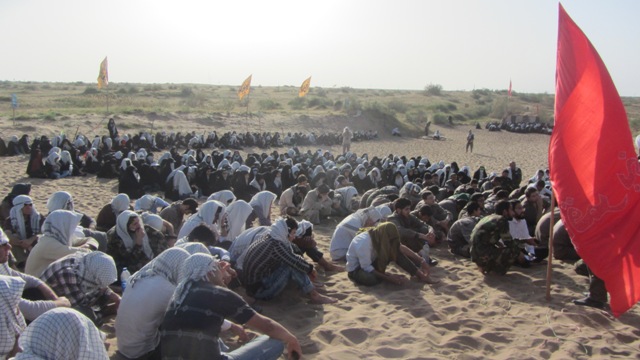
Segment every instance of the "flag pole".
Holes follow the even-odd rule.
[[[552,188],[551,194],[550,221],[549,234],[548,255],[548,259],[546,279],[546,300],[549,301],[551,300],[551,284],[552,270],[553,248],[553,242],[554,238],[553,233],[555,214],[554,214],[556,203],[555,197],[555,193]]]
[[[109,96],[108,87],[107,85],[106,94],[106,106],[107,116],[109,113]]]

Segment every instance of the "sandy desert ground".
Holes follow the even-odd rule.
[[[341,300],[335,305],[312,305],[293,288],[281,297],[269,303],[261,302],[265,314],[280,322],[299,338],[306,359],[485,359],[640,358],[640,308],[636,307],[616,320],[609,312],[575,306],[570,302],[587,290],[588,279],[575,274],[572,264],[553,261],[552,301],[545,300],[546,265],[537,265],[527,269],[512,268],[506,276],[483,275],[467,260],[452,256],[444,244],[434,250],[434,257],[441,261],[432,274],[442,282],[433,286],[411,282],[404,286],[384,284],[371,288],[355,286],[344,273],[320,274],[327,293]],[[465,137],[469,127],[460,126],[455,128],[441,128],[447,141],[434,141],[408,137],[396,138],[384,134],[379,141],[353,143],[352,150],[359,154],[366,152],[371,156],[388,154],[425,155],[432,161],[457,161],[460,166],[467,165],[474,169],[483,164],[489,171],[500,171],[513,159],[522,168],[525,179],[532,176],[538,168],[546,168],[549,136],[533,134],[491,133],[485,130],[474,130],[476,137],[474,153],[464,153]],[[101,206],[108,202],[117,190],[117,181],[89,177],[54,180],[27,179],[25,172],[28,157],[0,158],[2,170],[0,192],[4,197],[14,183],[30,181],[34,186],[32,193],[36,206],[42,212],[46,212],[46,200],[53,191],[64,190],[72,192],[77,210],[96,216]],[[328,249],[330,237],[339,219],[329,219],[316,228],[316,238],[322,251]],[[109,352],[115,360],[116,345],[112,320],[101,328],[109,334],[108,342]],[[3,138],[11,134],[4,123]],[[390,271],[400,272],[394,265]],[[338,146],[331,151],[340,152]]]

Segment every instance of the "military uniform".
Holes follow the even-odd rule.
[[[499,274],[505,274],[511,265],[515,262],[521,251],[520,243],[512,238],[510,234],[508,220],[506,217],[494,214],[483,218],[474,228],[471,235],[471,259],[486,273],[493,271]]]

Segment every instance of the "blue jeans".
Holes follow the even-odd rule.
[[[263,278],[262,281],[262,285],[254,296],[256,299],[267,300],[274,298],[281,293],[290,281],[292,281],[300,287],[303,293],[307,294],[314,289],[313,285],[307,274],[298,270],[294,269],[287,265],[282,265],[270,275]]]
[[[285,349],[284,344],[282,341],[270,338],[266,335],[262,335],[255,338],[248,343],[231,352],[222,354],[229,360],[275,360],[279,358]]]

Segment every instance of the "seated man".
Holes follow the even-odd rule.
[[[356,235],[359,229],[373,226],[381,220],[383,216],[378,209],[374,207],[363,209],[361,209],[345,218],[337,225],[331,239],[330,246],[330,253],[332,260],[337,261],[345,259],[348,248],[351,241]]]
[[[10,215],[5,221],[3,228],[13,248],[13,253],[19,268],[24,267],[28,254],[36,243],[42,227],[45,217],[40,215],[36,209],[31,198],[25,195],[19,195],[13,199],[13,206],[10,211]]]
[[[359,233],[350,244],[347,254],[347,270],[349,279],[360,285],[371,286],[376,285],[384,281],[400,285],[406,283],[406,278],[401,275],[387,273],[386,269],[389,263],[393,261],[404,270],[421,281],[427,283],[434,283],[429,276],[429,267],[425,260],[416,255],[411,251],[405,251],[401,250],[400,237],[397,228],[393,223],[385,222],[375,227]],[[407,257],[410,253],[411,259]]]
[[[396,225],[397,229],[400,234],[400,239],[401,243],[413,251],[417,253],[423,258],[432,266],[438,263],[430,258],[430,246],[436,245],[435,239],[435,235],[431,227],[420,220],[411,213],[411,204],[410,200],[403,198],[398,198],[394,204],[394,213],[386,220]]]
[[[100,231],[106,232],[115,226],[117,217],[121,213],[126,210],[132,210],[129,197],[125,194],[118,194],[112,198],[111,202],[103,207],[100,211],[96,219],[96,229]]]
[[[121,298],[110,289],[109,285],[117,280],[116,266],[113,258],[102,252],[97,251],[89,253],[77,253],[65,256],[49,265],[40,277],[44,281],[60,296],[67,297],[72,307],[93,320],[95,324],[100,324],[103,316],[111,315],[116,313]]]
[[[190,198],[184,200],[171,203],[170,205],[166,207],[160,212],[160,216],[165,220],[171,223],[173,227],[175,235],[179,233],[184,219],[189,216],[197,212],[198,208],[197,200]]]
[[[299,215],[302,203],[308,191],[307,186],[302,184],[297,184],[287,189],[282,193],[280,198],[279,203],[280,212],[281,216],[295,216]],[[299,181],[303,176],[306,183],[306,178],[303,174],[299,177]]]
[[[477,264],[482,273],[486,274],[492,271],[502,275],[506,274],[511,265],[517,261],[522,263],[526,261],[522,252],[522,244],[519,240],[513,239],[509,231],[509,226],[508,221],[513,215],[513,210],[511,204],[505,200],[497,203],[495,209],[496,213],[485,217],[477,223],[471,235],[471,258],[473,262]],[[532,240],[527,238],[526,242],[532,245],[536,243]]]
[[[480,219],[480,206],[476,203],[470,203],[467,209],[469,216],[460,219],[453,223],[447,235],[447,242],[451,253],[465,257],[470,259],[471,234],[475,226]]]
[[[298,228],[297,222],[292,218],[281,218],[272,225],[270,231],[253,242],[247,249],[243,262],[241,278],[249,296],[264,300],[269,300],[280,294],[291,280],[302,289],[303,293],[307,294],[313,303],[333,303],[338,300],[324,296],[317,292],[312,282],[317,276],[314,266],[306,262],[303,257],[294,253],[291,243]]]
[[[162,322],[165,312],[177,285],[180,267],[190,255],[187,251],[180,248],[172,248],[163,252],[129,279],[129,283],[122,297],[115,323],[118,351],[130,359],[147,356],[151,358],[159,352],[158,345],[160,341],[159,327]]]
[[[344,271],[344,267],[332,263],[328,261],[323,257],[323,253],[319,251],[313,233],[313,224],[305,220],[298,223],[298,228],[294,240],[292,241],[295,246],[293,251],[300,255],[306,254],[315,262],[321,266],[327,271]]]
[[[302,355],[300,345],[295,337],[278,323],[257,313],[238,295],[227,288],[228,279],[223,265],[210,255],[196,254],[189,257],[181,267],[179,282],[163,318],[160,333],[160,357],[165,358],[202,359],[278,359],[286,347],[289,358],[298,358]],[[248,343],[229,353],[224,352],[224,344],[220,339],[220,333],[229,329],[243,341],[247,341],[247,335],[241,325],[245,325],[266,335],[256,337]],[[230,318],[234,323],[225,319]]]
[[[300,213],[304,219],[309,221],[314,224],[319,224],[321,218],[326,218],[331,214],[333,203],[329,196],[330,188],[325,183],[317,188],[308,192],[304,199]]]

